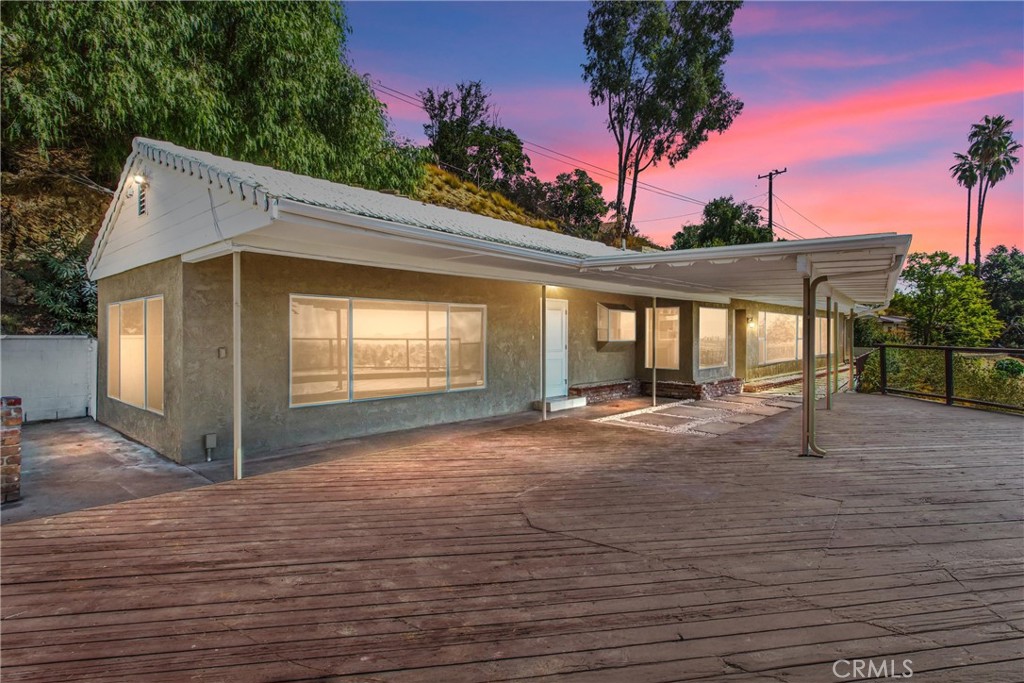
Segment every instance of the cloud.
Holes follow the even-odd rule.
[[[900,15],[890,9],[881,9],[877,3],[871,5],[869,10],[864,10],[865,4],[813,3],[750,3],[741,8],[736,14],[732,26],[735,36],[745,36],[795,34],[814,32],[850,32],[889,24],[899,19]]]

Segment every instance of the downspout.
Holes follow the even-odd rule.
[[[816,398],[815,376],[816,372],[815,341],[816,320],[815,322],[817,288],[823,282],[827,281],[828,276],[822,276],[812,279],[806,275],[803,279],[804,299],[803,303],[804,325],[804,357],[803,408],[801,456],[816,457],[824,457],[827,453],[815,444],[815,420]]]
[[[233,472],[235,481],[243,478],[242,421],[242,379],[241,360],[242,356],[241,345],[241,253],[237,251],[232,251],[232,276],[233,310],[232,328],[233,338],[233,389],[232,393],[233,413]]]

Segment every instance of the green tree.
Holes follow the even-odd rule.
[[[773,241],[773,232],[763,221],[757,208],[745,202],[736,203],[731,195],[712,200],[704,207],[702,223],[683,226],[682,230],[674,235],[672,249],[688,249]]]
[[[973,125],[968,137],[970,145],[969,154],[977,166],[979,193],[978,191],[975,248],[975,271],[981,271],[981,236],[984,211],[989,190],[1013,172],[1020,159],[1017,155],[1022,145],[1013,139],[1011,127],[1013,122],[1004,116],[990,116],[986,115],[982,121]]]
[[[24,168],[22,151],[34,150],[47,161],[66,155],[85,162],[73,175],[54,163],[46,171],[105,195],[114,186],[133,137],[141,135],[281,169],[346,183],[410,193],[423,176],[423,155],[413,147],[397,143],[388,126],[385,108],[345,62],[344,41],[347,25],[341,3],[280,2],[276,3],[224,2],[25,2],[10,0],[1,4],[3,61],[0,65],[4,180],[17,176]],[[87,235],[59,233],[62,227],[95,231],[99,217],[81,214],[78,219],[53,223],[55,236],[76,243]],[[11,196],[20,217],[28,216],[37,195]],[[13,259],[27,258],[27,252],[19,252]]]
[[[984,286],[990,297],[994,308],[1005,327],[998,341],[1005,346],[1024,347],[1024,252],[1015,247],[1010,249],[1003,245],[998,245],[990,251],[982,265],[980,273]]]
[[[602,1],[592,3],[583,37],[588,59],[582,66],[593,106],[605,106],[607,126],[617,145],[617,189],[613,207],[620,236],[626,233],[632,224],[639,175],[665,159],[672,166],[685,159],[714,132],[725,132],[744,105],[726,89],[723,66],[734,45],[730,25],[740,2],[628,2]]]
[[[513,130],[501,126],[495,111],[488,101],[491,95],[479,81],[458,82],[455,90],[447,89],[436,92],[430,88],[418,93],[430,121],[423,126],[430,148],[439,163],[449,171],[482,187],[506,190],[531,171],[530,160],[523,150],[523,142]]]
[[[608,213],[609,206],[602,196],[603,188],[584,171],[576,168],[573,172],[559,174],[549,186],[546,201],[546,216],[557,222],[567,234],[586,239],[596,239],[604,216]]]
[[[970,259],[970,232],[972,197],[972,191],[978,180],[978,166],[969,154],[953,153],[957,162],[949,169],[955,181],[961,186],[967,188],[966,235],[964,264],[968,263]]]
[[[912,342],[925,345],[981,346],[989,343],[999,335],[1003,327],[990,302],[980,279],[974,275],[971,266],[961,266],[958,259],[947,252],[940,251],[932,253],[911,253],[900,279],[908,288],[894,296],[889,311],[908,315]]]

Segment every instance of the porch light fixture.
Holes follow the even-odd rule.
[[[148,185],[148,180],[144,175],[140,174],[136,174],[133,178],[134,182],[138,185],[143,187]]]

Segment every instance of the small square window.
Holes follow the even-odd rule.
[[[597,306],[597,342],[636,342],[636,312],[625,306],[614,304],[599,304]]]

